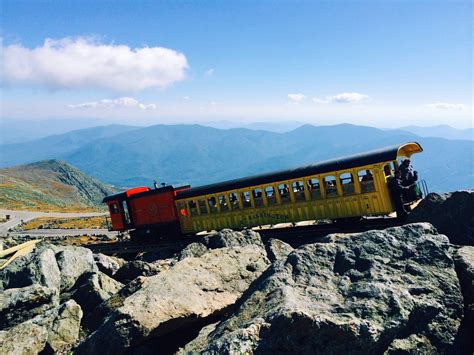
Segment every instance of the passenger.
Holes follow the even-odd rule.
[[[370,181],[374,180],[373,179],[373,176],[370,170],[366,170],[366,174],[362,177],[361,182]]]
[[[416,186],[416,182],[418,178],[418,174],[413,168],[411,164],[410,159],[405,159],[400,165],[401,176],[402,178],[402,182],[404,186],[410,187],[410,189],[405,192],[405,201],[413,201],[420,197],[419,190]]]
[[[158,189],[158,182],[155,180],[154,179],[153,186],[154,184],[154,189]]]
[[[403,185],[403,183],[400,170],[396,170],[394,176],[389,180],[388,185],[392,199],[395,205],[395,209],[397,213],[397,217],[402,218],[407,216],[408,212],[406,209],[404,202],[404,196],[405,196],[404,192],[408,190],[409,188]]]

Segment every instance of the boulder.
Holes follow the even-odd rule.
[[[179,256],[179,260],[182,260],[188,257],[200,257],[210,250],[204,245],[205,244],[195,242],[197,243],[192,243],[188,245],[180,252]]]
[[[208,248],[213,249],[228,247],[232,247],[255,246],[259,247],[264,248],[264,246],[260,236],[258,233],[252,230],[234,231],[230,229],[225,229],[204,238],[204,243]]]
[[[280,240],[276,239],[270,239],[266,245],[265,244],[267,255],[271,262],[282,259],[286,259],[288,255],[289,254],[294,250],[290,245]]]
[[[80,247],[69,246],[57,248],[60,250],[55,254],[61,275],[61,292],[70,290],[80,276],[89,272],[97,272],[98,268],[94,261],[93,253],[89,249]]]
[[[100,271],[109,276],[113,276],[126,262],[125,260],[119,258],[98,253],[99,254],[94,254],[94,260],[99,270]]]
[[[5,329],[19,324],[44,313],[56,307],[59,303],[58,290],[37,284],[20,288],[10,288],[0,293],[0,329]]]
[[[472,189],[467,191],[459,191],[441,194],[431,193],[412,211],[408,218],[408,222],[430,222],[441,233],[446,235],[452,244],[467,245],[474,246],[474,193]]]
[[[31,321],[27,321],[16,326],[6,331],[0,331],[0,354],[9,355],[23,354],[28,355],[35,355],[41,352],[45,347],[46,342],[48,338],[48,329]]]
[[[395,354],[399,355],[404,354],[436,354],[437,352],[435,347],[433,347],[428,338],[422,335],[415,335],[413,334],[408,337],[401,339],[395,339],[384,353],[385,354]]]
[[[101,272],[97,272],[95,273],[87,273],[82,275],[78,280],[70,297],[78,303],[86,314],[90,312],[98,305],[109,298],[120,290],[124,285]]]
[[[80,328],[80,324],[83,314],[80,306],[73,300],[70,300],[60,306],[57,317],[54,321],[48,335],[48,342],[49,348],[53,350],[56,353],[64,348],[73,344],[78,340]]]
[[[154,264],[139,260],[135,260],[125,263],[114,275],[114,279],[115,279],[122,283],[127,283],[139,276],[151,276],[156,274],[160,271],[158,267]]]
[[[249,286],[267,267],[269,263],[262,248],[247,247],[225,248],[213,250],[205,254],[200,258],[185,258],[168,270],[151,277],[146,278],[141,288],[123,301],[122,305],[110,314],[99,328],[81,343],[77,350],[79,354],[99,352],[110,354],[123,353],[151,338],[160,339],[164,343],[168,342],[166,337],[182,327],[187,327],[224,312],[234,303]]]
[[[40,246],[33,252],[15,259],[13,262],[4,269],[0,270],[0,284],[2,289],[17,288],[21,288],[35,284],[39,284],[49,288],[59,290],[60,282],[60,271],[53,251],[47,246]]]
[[[206,351],[210,353],[292,353],[344,353],[359,354],[393,352],[397,349],[414,349],[415,344],[422,343],[422,349],[432,349],[436,352],[445,353],[451,350],[462,316],[462,297],[451,257],[448,251],[449,242],[446,236],[438,234],[434,227],[426,223],[420,223],[382,230],[334,236],[325,243],[317,243],[304,246],[291,252],[285,260],[276,261],[238,302],[239,306],[233,314],[219,324],[208,336],[207,340],[189,344],[184,348],[190,352]]]

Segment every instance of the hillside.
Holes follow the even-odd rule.
[[[238,128],[225,130],[197,125],[156,125],[142,128],[128,127],[118,131],[112,126],[89,128],[46,138],[21,145],[0,145],[3,155],[0,160],[2,166],[44,159],[60,159],[68,162],[94,177],[117,186],[151,185],[154,179],[171,183],[190,183],[194,186],[296,166],[410,141],[418,141],[424,147],[424,152],[414,157],[414,163],[422,178],[426,179],[431,191],[447,191],[472,187],[474,142],[469,140],[454,140],[432,137],[421,137],[409,132],[400,130],[382,130],[370,127],[342,124],[330,126],[317,126],[305,125],[286,133]]]
[[[90,177],[67,163],[55,160],[49,160],[0,170],[0,205],[6,209],[20,209],[50,211],[58,211],[95,210],[103,208],[101,202],[103,197],[114,192],[114,188]]]

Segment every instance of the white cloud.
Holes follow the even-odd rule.
[[[157,108],[157,104],[144,104],[133,98],[129,97],[123,97],[115,99],[105,99],[97,101],[78,104],[72,104],[67,106],[70,108],[75,108],[73,109],[80,108],[137,108],[141,110],[153,110]]]
[[[287,97],[289,100],[295,103],[299,103],[303,101],[306,97],[304,94],[300,93],[297,93],[293,94],[288,94]]]
[[[98,88],[124,92],[131,91],[138,91],[153,87],[164,87],[184,79],[188,64],[185,55],[174,50],[160,47],[153,47],[131,48],[126,45],[103,44],[93,39],[84,37],[72,38],[68,37],[60,40],[46,39],[42,46],[30,49],[18,44],[14,44],[6,46],[1,45],[3,56],[2,80],[11,84],[32,84],[44,86],[54,89],[61,88],[71,89],[80,88]]]
[[[444,110],[462,110],[466,108],[467,107],[463,104],[456,104],[448,103],[439,102],[435,103],[426,105],[427,107],[432,108]]]
[[[190,99],[190,97],[189,96],[185,96],[184,95],[183,100],[187,100],[186,101]]]
[[[205,72],[205,76],[208,77],[213,76],[214,72],[214,68],[210,68]]]
[[[350,92],[352,93],[341,93],[333,96],[329,96],[324,98],[313,98],[313,101],[317,103],[356,103],[366,101],[370,99],[371,98],[367,95],[362,94],[354,92]]]

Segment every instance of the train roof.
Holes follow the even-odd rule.
[[[367,152],[324,161],[296,168],[271,172],[253,176],[236,179],[223,182],[195,187],[182,191],[177,194],[177,199],[183,199],[197,196],[213,194],[224,191],[235,190],[251,186],[256,186],[308,176],[373,164],[380,162],[391,161],[395,160],[399,157],[409,157],[413,154],[424,151],[418,142],[411,142],[409,143],[399,144]]]

